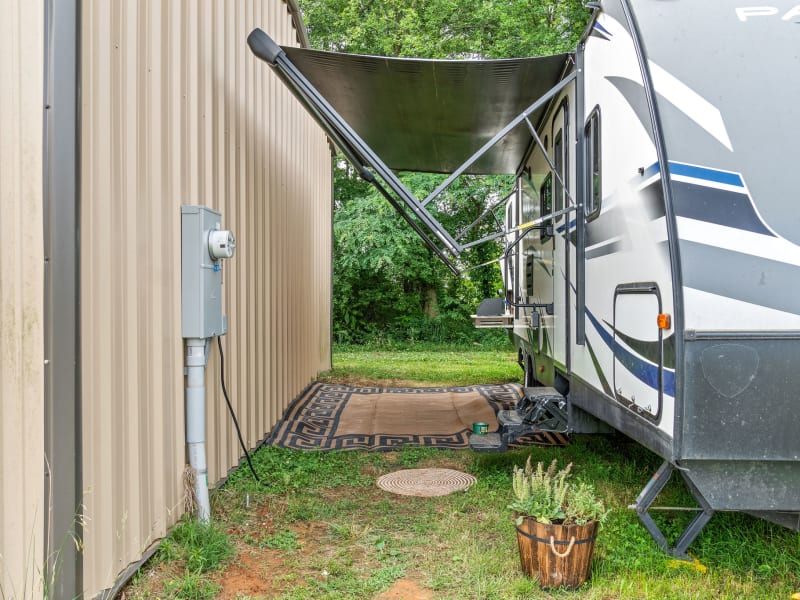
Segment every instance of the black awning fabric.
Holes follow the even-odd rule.
[[[565,71],[569,54],[533,58],[481,61],[451,61],[378,57],[335,53],[290,47],[282,48],[294,64],[366,143],[394,170],[451,173],[511,121],[560,81]],[[477,174],[513,174],[520,165],[531,142],[531,135],[523,123],[479,159],[467,172]],[[530,116],[532,123],[537,124],[543,108]]]

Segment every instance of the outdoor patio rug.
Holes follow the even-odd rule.
[[[315,383],[289,407],[283,420],[279,421],[267,443],[271,445],[290,448],[327,450],[342,449],[393,450],[403,446],[426,446],[448,448],[467,448],[473,422],[487,422],[490,432],[498,429],[496,415],[499,410],[514,408],[521,394],[520,385],[512,384],[441,388],[398,388],[358,387],[335,384]],[[566,435],[541,432],[520,439],[516,445],[564,445],[569,442]]]

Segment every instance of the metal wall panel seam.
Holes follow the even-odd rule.
[[[258,298],[257,280],[255,276],[255,265],[259,262],[257,258],[248,265],[247,280],[248,293],[247,312],[247,328],[248,332],[246,354],[249,367],[245,369],[246,376],[243,401],[248,410],[243,411],[247,418],[247,436],[246,440],[248,448],[252,448],[252,441],[257,438],[255,431],[257,424],[255,417],[255,409],[256,399],[255,386],[258,355],[255,348],[257,336],[256,330],[256,302]],[[246,210],[247,208],[246,224],[251,247],[255,256],[259,258],[255,215],[257,202],[256,189],[256,137],[257,131],[256,122],[256,81],[255,62],[251,56],[244,56],[244,61],[247,68],[247,82],[246,91],[247,113],[249,117],[248,136],[248,172],[247,184],[248,188]],[[247,29],[250,29],[255,21],[256,2],[251,2]],[[236,456],[240,454],[237,448]]]

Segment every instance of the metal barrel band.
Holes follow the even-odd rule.
[[[524,531],[517,527],[516,529],[518,533],[527,538],[541,543],[550,544],[551,540],[537,537]],[[580,539],[580,540],[575,539],[574,545],[578,545],[593,542],[596,540],[596,536],[593,537]],[[568,545],[572,542],[569,540],[555,540],[552,542],[556,545]]]

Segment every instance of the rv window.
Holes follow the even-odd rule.
[[[601,201],[601,157],[600,134],[600,117],[599,108],[596,108],[589,117],[585,129],[586,168],[587,172],[585,194],[586,201],[585,214],[587,219],[591,218],[599,213]]]
[[[564,178],[564,166],[563,147],[562,132],[560,129],[555,137],[553,150],[554,158],[554,165],[559,176],[553,180],[554,188],[555,205],[554,210],[559,212],[563,207],[563,189],[561,183]]]
[[[526,267],[525,271],[526,281],[526,295],[530,298],[534,296],[534,284],[533,280],[534,274],[534,267],[535,255],[527,255],[526,258]]]
[[[537,216],[535,213],[536,208],[535,204],[537,200],[537,193],[533,183],[526,173],[520,177],[520,187],[522,199],[522,223],[534,220]]]
[[[540,214],[543,216],[550,214],[552,211],[552,199],[553,195],[552,188],[552,183],[553,179],[552,174],[548,174],[542,184],[540,191]],[[552,235],[547,232],[552,232],[552,221],[549,221],[543,224],[548,228],[540,230],[540,240],[543,242],[549,239]]]

